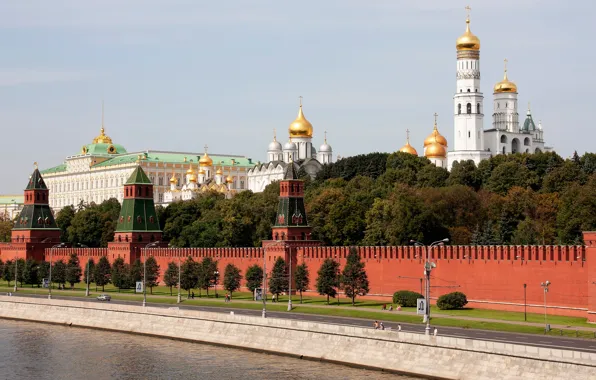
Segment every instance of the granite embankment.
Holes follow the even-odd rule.
[[[0,318],[17,319],[102,329],[196,341],[295,356],[317,360],[322,360],[381,369],[433,378],[461,379],[561,379],[573,374],[574,380],[596,379],[596,354],[581,352],[439,336],[435,337],[403,332],[375,330],[361,327],[315,323],[291,320],[233,315],[169,308],[146,307],[60,300],[51,300],[1,296],[0,301]]]

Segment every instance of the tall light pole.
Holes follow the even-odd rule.
[[[178,304],[181,303],[181,259],[179,255],[178,260],[178,289],[177,302]]]
[[[15,280],[14,291],[16,294],[17,290],[17,284],[18,266],[18,254],[15,248]]]
[[[289,247],[290,248],[289,257],[289,268],[288,272],[289,276],[289,291],[288,295],[289,295],[288,303],[288,307],[287,311],[292,311],[292,254],[291,247]],[[284,245],[284,248],[288,248],[288,247],[288,245]]]
[[[430,261],[429,253],[431,247],[441,245],[450,241],[447,238],[433,242],[429,245],[425,245],[415,240],[411,240],[410,242],[417,246],[425,247],[426,255],[424,267],[424,274],[426,279],[425,296],[426,303],[425,314],[426,325],[425,330],[425,335],[430,335],[430,276],[432,269],[436,267],[435,263]]]
[[[89,280],[90,276],[89,267],[90,269],[89,263],[90,259],[89,255],[89,251],[88,250],[87,261],[87,265],[86,263],[87,271],[86,269],[87,274],[86,279],[86,291],[85,296],[88,297],[90,293],[89,288]],[[77,243],[76,245],[81,248],[89,248],[88,246],[80,243]]]
[[[144,257],[144,261],[143,265],[144,269],[143,280],[143,301],[142,306],[145,307],[146,305],[146,253],[148,248],[154,247],[158,245],[159,241],[155,242],[153,242],[146,245],[144,250],[143,251]]]
[[[214,271],[214,282],[215,298],[218,298],[217,289],[217,284],[219,275],[219,271],[215,270],[217,271]]]
[[[543,288],[544,294],[544,307],[545,327],[545,332],[548,332],[550,329],[548,324],[547,323],[547,294],[549,289],[550,281],[546,281],[541,283],[541,287]]]
[[[52,287],[52,279],[51,281],[52,273],[52,268],[53,250],[56,248],[61,248],[65,246],[65,244],[64,243],[60,243],[55,245],[50,248],[50,261],[49,280],[49,288],[48,286],[49,291],[48,295],[48,299],[51,299],[52,297],[51,293]]]
[[[524,290],[524,321],[527,321],[527,301],[526,292],[527,284],[525,283],[523,284]]]

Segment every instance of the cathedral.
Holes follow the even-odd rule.
[[[456,92],[454,96],[454,131],[453,150],[448,152],[448,142],[438,131],[436,113],[433,131],[424,141],[424,154],[433,164],[450,170],[455,162],[470,160],[474,161],[476,165],[496,154],[533,153],[552,151],[552,148],[545,145],[542,125],[539,121],[538,127],[533,120],[529,105],[524,123],[520,128],[518,108],[518,89],[516,84],[508,78],[506,59],[503,79],[495,84],[493,90],[493,115],[492,128],[484,129],[484,115],[483,94],[480,87],[480,39],[470,31],[470,19],[468,14],[466,21],[466,30],[456,41],[457,58],[456,79]],[[407,142],[399,151],[417,155],[417,151],[411,146],[408,135]]]
[[[331,146],[327,143],[326,132],[324,142],[317,151],[312,145],[313,130],[313,126],[305,117],[303,111],[302,102],[300,102],[298,114],[297,118],[291,123],[288,129],[289,139],[283,146],[278,140],[274,131],[273,141],[269,145],[267,151],[268,163],[259,163],[249,170],[247,174],[248,180],[248,189],[254,192],[262,192],[266,186],[275,181],[283,180],[287,165],[293,163],[298,165],[298,170],[302,169],[309,175],[314,178],[323,165],[333,162],[333,154]]]

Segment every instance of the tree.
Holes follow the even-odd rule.
[[[331,258],[327,258],[323,263],[317,273],[318,277],[316,283],[316,287],[319,294],[327,296],[327,302],[329,305],[329,297],[335,298],[337,294],[337,289],[339,285],[339,263],[335,261]]]
[[[26,260],[23,273],[23,277],[24,283],[32,286],[37,284],[39,287],[38,274],[38,264],[32,259],[30,258]]]
[[[263,268],[257,264],[255,264],[247,268],[245,279],[246,279],[246,286],[250,291],[254,298],[254,293],[255,289],[262,287],[263,283]]]
[[[67,265],[66,272],[66,281],[70,283],[72,289],[75,283],[80,283],[81,279],[82,271],[80,264],[79,259],[76,253],[72,253],[69,258]]]
[[[123,259],[124,258],[118,257],[112,265],[111,272],[111,283],[115,286],[120,290],[128,287],[128,283],[130,276],[130,268],[128,272]]]
[[[282,257],[278,257],[275,262],[274,265],[269,283],[269,291],[278,298],[280,293],[288,291],[288,280],[287,269],[285,261]]]
[[[65,285],[67,278],[66,279],[67,270],[67,266],[63,261],[62,259],[54,263],[52,270],[52,282],[55,283]]]
[[[153,256],[147,257],[146,266],[146,276],[147,274],[146,282],[146,286],[150,288],[151,295],[153,287],[158,286],[158,280],[160,273],[160,267],[156,260]]]
[[[106,256],[102,256],[99,260],[97,266],[95,267],[95,271],[93,276],[95,280],[96,286],[102,286],[102,293],[105,289],[105,286],[111,282],[111,266]]]
[[[10,242],[11,240],[11,231],[13,227],[13,222],[7,218],[1,217],[0,218],[0,242]]]
[[[62,208],[56,215],[56,219],[55,220],[57,224],[61,231],[61,241],[66,242],[71,241],[68,232],[68,228],[71,226],[72,220],[75,216],[75,209],[73,205],[71,205]]]
[[[14,271],[15,269],[15,265],[13,261],[9,260],[8,259],[4,265],[4,269],[3,272],[2,277],[6,282],[7,280],[7,286],[10,286],[11,281],[14,279],[15,275]]]
[[[190,290],[196,288],[198,283],[198,273],[200,264],[196,262],[189,256],[187,260],[182,264],[181,271],[181,288],[188,291],[188,296],[190,299]]]
[[[358,294],[362,296],[367,294],[369,290],[369,283],[366,271],[365,270],[365,263],[361,261],[358,251],[355,247],[351,247],[347,259],[341,278],[341,285],[346,295],[352,299],[352,305],[355,306],[355,299]]]
[[[95,272],[95,268],[96,266],[93,258],[88,258],[88,261],[86,266],[85,266],[83,278],[84,278],[85,284],[91,283],[95,283],[95,276],[94,278]]]
[[[308,289],[309,283],[309,273],[308,268],[306,263],[302,263],[304,264],[297,265],[294,273],[295,283],[296,290],[300,292],[300,303],[303,303],[302,293]]]
[[[24,259],[21,258],[17,260],[16,270],[17,268],[17,282],[20,283],[21,288],[23,286],[24,278],[24,271],[26,263]]]
[[[5,264],[0,258],[0,279],[3,279],[4,277],[4,272],[6,268],[5,269]]]
[[[143,277],[143,266],[139,258],[137,258],[133,263],[130,269],[130,279],[135,285],[134,289],[136,294],[136,283],[142,281]]]
[[[178,280],[179,272],[177,263],[171,262],[170,262],[164,274],[164,278],[163,278],[165,285],[169,287],[170,289],[170,295],[172,295],[172,288],[173,286],[177,286],[179,279]]]
[[[224,289],[230,292],[230,299],[233,292],[240,288],[242,276],[239,268],[234,265],[230,263],[226,265],[224,273]]]
[[[207,296],[209,296],[209,289],[212,284],[215,284],[216,278],[217,277],[215,273],[217,270],[217,262],[210,257],[205,257],[200,264],[200,268],[198,272],[198,285],[199,289],[205,289],[207,293]]]

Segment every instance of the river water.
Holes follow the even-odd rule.
[[[375,371],[352,368],[338,365],[201,344],[127,334],[36,323],[5,320],[0,319],[0,379],[58,379],[62,380],[79,379],[90,380],[113,379],[199,379],[203,380],[250,379],[397,379],[402,380],[410,378]]]

